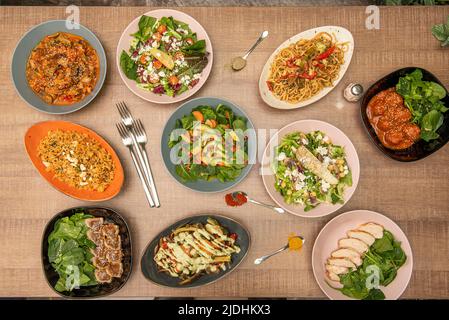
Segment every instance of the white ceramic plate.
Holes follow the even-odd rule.
[[[319,120],[301,120],[292,123],[282,128],[272,137],[265,150],[263,156],[261,168],[262,179],[266,189],[273,200],[281,207],[292,214],[308,218],[321,217],[332,213],[339,209],[350,199],[357,188],[360,172],[360,168],[359,159],[355,148],[350,140],[341,130],[330,124]],[[274,153],[274,149],[285,135],[296,131],[300,131],[305,133],[320,130],[329,136],[333,144],[343,146],[346,154],[346,158],[350,171],[351,169],[353,183],[351,187],[347,187],[344,192],[344,204],[330,204],[324,203],[305,213],[303,205],[293,204],[287,204],[280,193],[275,188],[275,178],[271,168],[271,163]]]
[[[204,39],[206,42],[206,50],[208,53],[208,64],[202,71],[199,82],[192,88],[183,93],[178,96],[172,97],[165,95],[159,95],[137,87],[137,84],[134,80],[128,79],[121,69],[120,64],[120,57],[122,50],[128,52],[130,45],[130,41],[134,38],[130,35],[134,33],[138,30],[138,23],[141,17],[140,16],[133,20],[127,27],[122,34],[117,46],[116,57],[116,62],[119,73],[126,86],[135,94],[143,99],[154,103],[165,104],[175,103],[186,99],[195,94],[205,83],[211,71],[213,62],[213,51],[211,42],[204,28],[192,17],[182,12],[168,9],[160,9],[147,12],[144,15],[153,17],[159,19],[163,17],[168,17],[172,16],[175,20],[178,20],[188,24],[192,31],[197,33],[198,40]]]
[[[354,40],[352,34],[345,28],[337,26],[325,26],[307,30],[296,35],[290,38],[280,45],[271,55],[264,66],[259,81],[259,91],[261,96],[265,103],[274,108],[281,109],[286,109],[290,110],[307,106],[319,100],[325,96],[336,87],[346,72],[348,68],[352,58],[354,47]],[[335,35],[337,42],[348,42],[349,46],[348,50],[345,54],[344,59],[344,64],[341,66],[339,76],[334,82],[333,86],[324,88],[314,96],[309,99],[294,104],[283,101],[274,96],[267,86],[266,82],[269,77],[270,68],[273,61],[276,56],[281,50],[298,41],[301,39],[311,39],[319,32],[326,32]]]
[[[339,291],[332,288],[328,285],[325,279],[325,263],[332,251],[338,248],[338,240],[346,236],[346,232],[357,227],[363,223],[374,222],[383,225],[385,229],[391,232],[397,241],[401,241],[401,246],[407,257],[405,264],[399,269],[396,278],[386,287],[380,287],[388,300],[398,299],[406,289],[411,277],[413,266],[413,256],[409,241],[404,233],[396,223],[382,214],[366,210],[355,210],[339,215],[326,224],[317,237],[312,252],[312,266],[315,278],[322,291],[331,299],[340,300],[348,300],[352,299],[344,295]]]

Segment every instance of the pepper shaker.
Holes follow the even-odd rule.
[[[361,84],[351,83],[344,89],[344,93],[343,94],[345,99],[350,102],[355,102],[359,100],[363,95],[364,90]]]

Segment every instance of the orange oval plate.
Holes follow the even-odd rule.
[[[80,200],[93,201],[102,201],[110,199],[117,195],[120,191],[124,180],[124,174],[122,165],[117,155],[113,149],[103,138],[93,131],[87,128],[70,122],[62,121],[44,121],[36,124],[29,128],[25,135],[25,147],[30,159],[40,174],[56,189],[67,195]],[[54,177],[54,173],[50,171],[46,171],[46,168],[39,157],[37,152],[40,141],[46,136],[49,131],[58,129],[64,131],[75,131],[79,133],[83,133],[88,134],[90,138],[95,139],[112,157],[115,167],[115,171],[114,178],[111,184],[102,192],[87,190],[82,190],[72,187],[65,183]]]

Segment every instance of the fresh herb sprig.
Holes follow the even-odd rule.
[[[435,38],[441,42],[441,46],[444,47],[449,46],[449,16],[448,19],[446,23],[441,24],[437,24],[432,27],[432,34]]]

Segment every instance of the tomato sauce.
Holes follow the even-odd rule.
[[[42,99],[47,103],[53,105],[70,105],[78,102],[82,100],[94,90],[99,75],[100,67],[99,59],[96,52],[86,40],[79,36],[62,32],[44,37],[32,51],[29,57],[26,68],[26,74],[28,83],[32,90]]]

